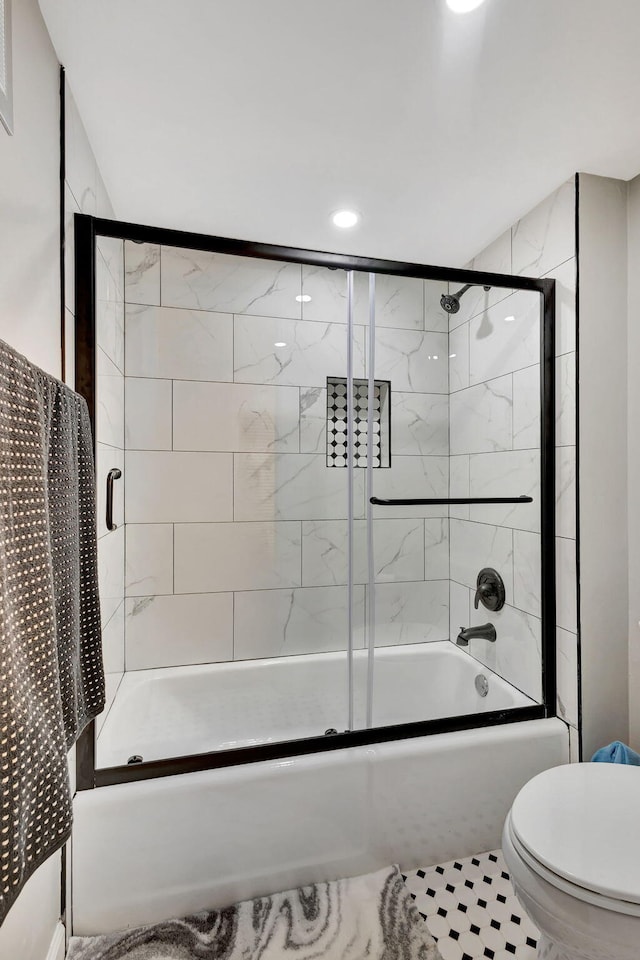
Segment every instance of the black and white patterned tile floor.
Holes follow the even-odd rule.
[[[501,851],[497,850],[471,857],[404,873],[405,881],[418,909],[423,916],[444,960],[536,960],[538,932],[526,915],[515,896]]]

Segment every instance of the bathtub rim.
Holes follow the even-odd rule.
[[[258,762],[290,758],[360,746],[404,740],[433,735],[548,718],[556,715],[541,704],[534,705],[411,723],[391,725],[286,741],[248,746],[111,767],[95,768],[93,756],[89,759],[90,765],[84,766],[82,757],[78,757],[77,791],[112,785],[166,777]]]

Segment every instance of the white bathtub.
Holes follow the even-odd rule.
[[[397,861],[408,870],[499,847],[504,819],[520,787],[542,770],[569,761],[568,729],[559,719],[543,719],[436,735],[106,787],[81,792],[74,800],[72,927],[77,934],[95,934],[211,908],[313,882],[365,873]]]
[[[345,653],[341,652],[250,661],[135,671],[125,674],[97,741],[97,768],[125,764],[132,755],[141,755],[145,761],[195,754],[222,749],[323,735],[329,727],[342,731],[347,727],[347,678]],[[450,717],[533,705],[533,701],[448,641],[379,648],[375,656],[373,713],[375,727]],[[360,650],[354,654],[354,729],[365,727],[366,651]],[[480,696],[473,683],[480,672],[489,680],[488,696]]]

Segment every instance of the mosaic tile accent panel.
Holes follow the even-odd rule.
[[[536,960],[539,933],[524,912],[515,896],[501,851],[496,850],[468,858],[402,873],[406,884],[419,911],[424,918],[444,960]]]
[[[327,377],[327,447],[326,454],[328,467],[347,467],[347,382],[346,378]],[[375,468],[390,467],[390,385],[388,381],[375,381],[373,401],[373,464]],[[366,468],[369,445],[368,428],[369,396],[369,385],[367,380],[354,379],[353,384],[354,393],[353,404],[354,467]]]

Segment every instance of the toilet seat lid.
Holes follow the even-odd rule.
[[[554,874],[581,888],[617,900],[640,904],[640,832],[637,825],[640,812],[640,767],[601,763],[580,763],[553,768],[538,775],[524,786],[514,801],[511,812],[511,826],[518,840],[532,856]]]

